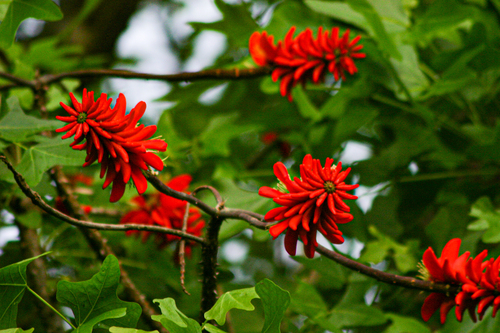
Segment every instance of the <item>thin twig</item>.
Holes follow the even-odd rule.
[[[185,255],[185,250],[186,240],[182,238],[179,244],[179,253],[180,273],[181,277],[180,275],[181,286],[184,292],[188,295],[190,295],[185,286],[185,270],[186,266]],[[189,214],[190,203],[188,201],[186,204],[184,218],[183,216],[182,232],[186,233],[187,229]]]
[[[34,204],[49,214],[70,224],[81,227],[100,230],[123,231],[133,230],[158,232],[168,234],[170,234],[194,241],[201,244],[204,244],[204,239],[181,231],[160,226],[155,226],[136,224],[131,224],[115,225],[81,220],[73,218],[55,209],[46,203],[37,192],[31,189],[24,179],[24,177],[15,170],[10,162],[4,156],[0,156],[0,160],[2,160],[13,174],[18,185],[27,197],[31,199]]]
[[[192,195],[195,195],[202,190],[206,189],[211,191],[215,198],[217,203],[217,208],[220,210],[224,208],[224,201],[221,196],[219,192],[213,187],[208,185],[204,185],[197,187],[192,193]]]

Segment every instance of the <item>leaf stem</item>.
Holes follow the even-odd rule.
[[[68,318],[67,318],[56,309],[44,299],[40,296],[28,286],[26,284],[26,288],[36,297],[43,303],[47,306],[65,321],[74,329],[76,329],[78,328],[74,326]]]

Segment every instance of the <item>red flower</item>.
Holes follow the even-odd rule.
[[[421,272],[427,279],[434,282],[442,282],[452,284],[461,284],[460,277],[465,279],[465,267],[471,253],[466,252],[459,257],[458,254],[461,240],[457,238],[449,241],[444,248],[439,259],[436,256],[432,248],[428,247],[423,256],[423,267],[426,271]],[[431,293],[425,300],[421,310],[421,314],[424,321],[428,321],[434,312],[440,308],[440,318],[442,325],[445,322],[447,314],[455,305],[455,295],[447,295],[440,293]],[[467,307],[461,308],[460,316]],[[466,301],[461,304],[466,304]]]
[[[156,125],[146,126],[142,124],[137,127],[137,122],[144,114],[146,107],[145,102],[140,102],[126,115],[126,102],[123,94],[119,95],[114,108],[110,108],[111,100],[104,93],[94,102],[94,93],[84,89],[82,103],[78,102],[72,93],[70,93],[73,107],[60,103],[70,116],[57,116],[56,118],[69,124],[55,131],[58,132],[67,132],[61,139],[65,139],[74,135],[74,141],[69,145],[74,149],[81,150],[86,149],[87,156],[83,167],[93,164],[96,160],[101,164],[100,178],[106,177],[103,188],[113,183],[110,199],[111,203],[117,201],[123,196],[126,183],[132,178],[139,194],[143,194],[147,187],[147,181],[141,170],[147,170],[149,166],[161,171],[163,167],[163,162],[158,156],[148,150],[166,151],[167,143],[159,139],[148,140],[156,131]]]
[[[186,209],[187,202],[182,200],[176,199],[161,193],[157,193],[150,196],[147,200],[142,196],[135,196],[132,200],[138,207],[124,215],[120,221],[121,224],[130,223],[136,223],[148,225],[158,225],[174,229],[181,230]],[[205,223],[197,207],[190,207],[189,209],[186,232],[196,236],[201,236]],[[192,179],[190,175],[180,175],[170,180],[167,184],[167,186],[177,191],[185,192],[189,186]],[[156,233],[156,240],[161,248],[172,242],[181,239],[177,236],[168,234]],[[127,235],[137,234],[142,233],[142,240],[146,241],[152,232],[131,230],[126,232]],[[191,247],[194,243],[188,241],[186,244],[186,252],[189,256],[191,252]]]
[[[314,39],[312,30],[308,28],[297,36],[293,37],[296,28],[292,27],[287,34],[284,41],[280,41],[274,46],[274,36],[268,36],[266,32],[254,32],[249,41],[249,50],[255,62],[261,66],[269,65],[275,67],[272,74],[273,81],[281,80],[280,86],[282,96],[287,96],[291,102],[291,89],[299,83],[304,84],[309,80],[316,84],[324,80],[324,76],[327,70],[332,73],[337,82],[341,77],[345,81],[345,71],[352,75],[358,71],[353,59],[366,57],[364,53],[358,53],[364,47],[357,44],[361,37],[357,36],[349,42],[349,29],[339,39],[339,28],[333,28],[331,34],[320,26],[316,39]]]
[[[337,224],[348,223],[354,218],[348,213],[351,209],[341,200],[346,199],[357,199],[357,197],[345,192],[356,188],[360,185],[345,185],[344,180],[350,172],[350,168],[342,171],[341,161],[337,166],[332,165],[333,159],[327,157],[324,169],[318,159],[313,159],[309,154],[304,157],[303,162],[300,166],[300,179],[296,177],[292,181],[284,164],[278,161],[274,166],[274,172],[277,177],[286,188],[289,193],[276,190],[269,187],[260,187],[259,195],[270,198],[275,202],[283,207],[274,208],[265,215],[265,221],[281,221],[270,228],[271,235],[275,238],[286,230],[285,241],[285,247],[288,253],[292,256],[296,254],[296,247],[299,235],[303,242],[306,256],[312,258],[317,247],[316,234],[318,230],[331,242],[337,244],[343,243],[342,232],[338,230]]]
[[[500,306],[500,297],[498,297],[498,286],[500,262],[500,258],[496,260],[491,259],[484,261],[487,255],[486,249],[473,259],[469,257],[471,253],[467,252],[458,257],[461,240],[457,238],[449,241],[443,250],[440,259],[436,258],[433,250],[429,247],[425,252],[423,258],[424,269],[423,274],[430,281],[462,286],[460,291],[456,295],[449,295],[441,293],[431,293],[425,300],[421,310],[422,318],[427,322],[437,309],[440,309],[440,320],[443,325],[449,312],[456,304],[455,313],[457,320],[461,322],[463,318],[463,314],[467,309],[474,323],[477,319],[475,312],[476,307],[481,320],[489,306],[494,305],[493,317]]]

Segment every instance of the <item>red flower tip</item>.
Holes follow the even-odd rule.
[[[110,198],[111,202],[118,201],[123,195],[127,183],[131,177],[140,195],[147,189],[147,181],[141,170],[147,170],[149,166],[161,171],[163,167],[163,161],[156,154],[146,150],[166,151],[167,143],[159,139],[150,139],[156,131],[156,126],[137,125],[138,120],[145,114],[146,106],[145,102],[140,102],[126,115],[126,100],[124,95],[120,94],[114,107],[110,107],[112,99],[108,99],[106,94],[102,94],[98,99],[94,101],[94,93],[84,89],[81,104],[71,92],[70,96],[73,106],[68,106],[61,102],[61,106],[70,115],[66,117],[56,116],[56,119],[69,123],[55,132],[67,132],[61,137],[65,139],[74,136],[74,140],[70,145],[73,149],[84,150],[88,153],[83,166],[89,166],[97,160],[101,165],[100,178],[106,177],[103,188],[113,184]]]
[[[288,191],[273,189],[265,186],[260,188],[259,195],[269,198],[283,207],[274,208],[265,215],[265,221],[281,221],[269,229],[274,239],[286,230],[285,241],[285,248],[290,255],[295,255],[297,242],[300,237],[304,245],[305,254],[309,258],[313,258],[317,244],[316,237],[317,231],[321,232],[329,241],[335,244],[343,243],[342,233],[338,229],[337,223],[346,223],[352,220],[352,215],[348,213],[350,209],[343,201],[343,199],[356,199],[357,197],[346,193],[345,191],[354,189],[359,185],[346,185],[344,181],[351,169],[341,172],[341,163],[332,166],[333,160],[328,158],[323,168],[318,159],[313,159],[311,155],[306,155],[300,168],[301,178],[295,178],[291,180],[286,166],[281,162],[277,162],[274,166],[274,172],[276,176],[284,185]]]
[[[326,70],[332,73],[337,82],[341,78],[345,80],[345,71],[352,75],[358,71],[353,59],[365,58],[366,54],[358,52],[364,47],[357,44],[361,37],[357,36],[349,42],[349,29],[339,38],[339,28],[333,28],[331,32],[323,31],[322,27],[318,28],[317,38],[314,38],[312,30],[308,28],[293,38],[296,27],[292,27],[286,35],[284,42],[280,41],[275,47],[272,36],[268,36],[266,32],[256,32],[251,35],[249,42],[249,51],[256,64],[263,66],[269,65],[274,67],[272,78],[275,82],[281,78],[280,93],[292,102],[291,89],[299,83],[304,84],[309,81],[317,84],[324,80]]]
[[[136,207],[125,214],[120,220],[120,224],[126,224],[131,223],[149,225],[158,225],[178,230],[182,230],[182,226],[186,208],[187,202],[179,199],[173,198],[161,193],[156,193],[145,197],[137,196],[130,200]],[[196,236],[201,236],[205,223],[197,207],[190,207],[189,209],[186,232]],[[185,174],[172,178],[166,185],[175,190],[187,193],[186,191],[192,179],[190,175]],[[181,239],[178,236],[160,233],[156,233],[156,240],[161,249],[168,244]],[[143,242],[149,238],[151,232],[133,230],[135,231],[128,231],[126,235],[142,235],[141,237]],[[187,240],[186,245],[186,253],[191,253],[191,248],[195,243]]]

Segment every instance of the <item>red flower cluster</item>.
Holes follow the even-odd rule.
[[[182,200],[176,199],[161,193],[157,193],[148,197],[148,200],[143,196],[136,196],[131,201],[136,204],[137,208],[130,211],[123,216],[120,221],[121,224],[134,223],[139,224],[164,226],[168,228],[181,230],[186,209],[187,202]],[[190,207],[187,224],[187,233],[197,236],[201,236],[205,223],[197,207]],[[177,191],[185,192],[193,178],[189,175],[180,175],[170,180],[167,184],[167,186]],[[156,237],[159,247],[163,247],[172,242],[181,239],[177,236],[168,234],[157,233]],[[139,234],[142,233],[142,241],[145,242],[149,237],[152,232],[144,231],[131,230],[126,232],[127,235]],[[186,253],[190,256],[192,242],[186,241]]]
[[[482,319],[487,309],[493,305],[493,318],[500,307],[500,257],[484,261],[487,255],[486,249],[473,259],[468,251],[458,257],[461,240],[457,238],[449,241],[442,251],[441,257],[437,258],[433,250],[428,247],[423,256],[423,276],[432,281],[461,286],[461,291],[454,295],[448,295],[440,293],[431,293],[425,300],[421,310],[422,318],[427,322],[437,309],[440,309],[440,320],[443,325],[449,311],[455,306],[455,314],[458,321],[462,321],[463,313],[467,309],[473,321],[477,321],[475,312],[476,306],[479,319]]]
[[[254,32],[249,41],[249,50],[252,57],[257,64],[261,66],[269,65],[275,67],[272,74],[273,82],[281,78],[280,88],[282,96],[287,96],[291,102],[291,89],[299,83],[305,84],[309,80],[316,84],[324,80],[324,76],[327,70],[332,73],[337,82],[341,77],[345,81],[345,71],[352,75],[357,72],[353,59],[366,57],[364,53],[358,53],[364,47],[357,44],[361,37],[357,36],[349,42],[349,29],[339,38],[339,28],[332,28],[331,34],[320,26],[316,39],[313,38],[313,33],[311,29],[307,29],[294,38],[295,27],[291,27],[283,42],[279,40],[276,46],[273,41],[274,37],[266,32]]]
[[[337,166],[333,165],[333,159],[327,158],[324,168],[318,159],[313,159],[309,154],[304,157],[303,162],[300,166],[300,172],[301,178],[295,177],[293,181],[291,180],[286,167],[282,162],[277,162],[274,166],[274,173],[289,193],[284,190],[280,191],[267,187],[260,187],[259,195],[270,198],[276,203],[282,206],[271,210],[265,215],[265,221],[281,221],[270,228],[271,235],[275,238],[286,230],[285,241],[285,247],[288,253],[292,256],[296,254],[296,247],[299,235],[303,242],[306,256],[312,258],[317,247],[316,234],[318,230],[331,242],[335,244],[341,244],[344,240],[337,224],[349,223],[354,217],[349,213],[350,209],[342,200],[347,199],[356,199],[358,197],[344,192],[356,188],[360,185],[348,185],[343,182],[350,172],[350,168],[341,172],[342,166],[340,161]]]
[[[82,104],[77,101],[74,95],[70,93],[73,107],[60,103],[69,116],[57,116],[56,119],[69,123],[55,132],[67,132],[61,139],[69,138],[74,135],[74,141],[69,145],[74,149],[81,150],[86,149],[87,155],[83,166],[89,166],[97,160],[101,165],[100,178],[106,177],[103,188],[113,183],[110,199],[111,202],[117,202],[123,195],[126,183],[132,178],[139,194],[143,194],[147,187],[147,181],[141,170],[147,170],[149,166],[161,171],[163,167],[163,162],[159,157],[149,150],[166,151],[167,143],[159,139],[148,140],[156,131],[156,125],[146,126],[142,124],[137,127],[137,123],[144,113],[146,108],[145,102],[140,102],[126,115],[126,101],[123,94],[119,95],[114,108],[109,107],[113,99],[108,99],[104,93],[94,102],[94,93],[83,90]]]

